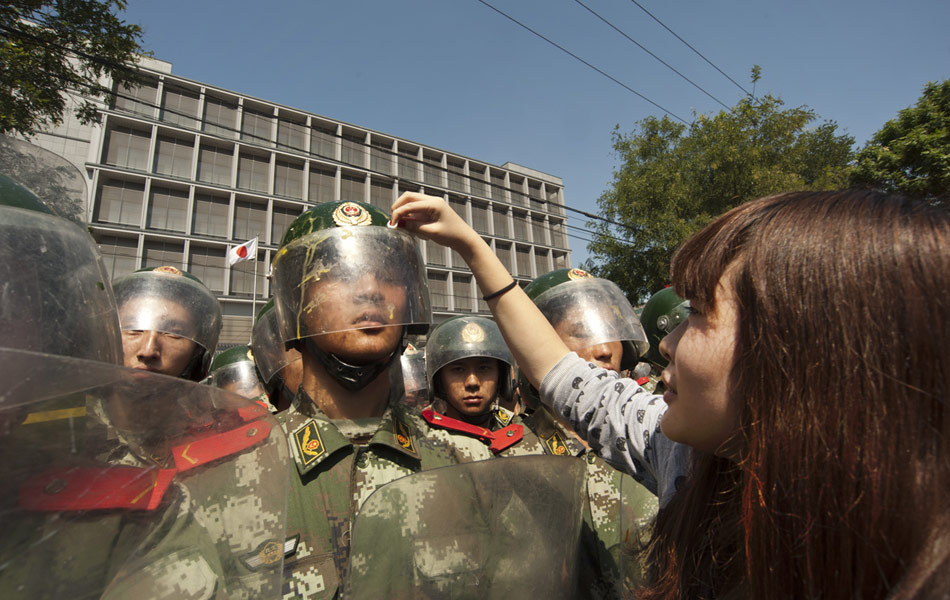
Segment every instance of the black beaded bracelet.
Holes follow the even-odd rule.
[[[506,293],[511,290],[518,284],[513,280],[512,282],[503,288],[493,293],[483,296],[483,301],[488,301],[498,297]]]

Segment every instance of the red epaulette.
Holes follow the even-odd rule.
[[[635,380],[638,385],[642,386],[649,382],[650,380],[649,376],[645,376]]]
[[[173,455],[177,472],[182,472],[237,453],[250,447],[265,439],[270,435],[271,425],[262,421],[255,421],[232,430],[221,433],[215,433],[172,448]],[[260,410],[267,411],[262,406]]]
[[[514,424],[493,432],[486,428],[477,426],[437,413],[431,409],[424,409],[422,413],[423,418],[431,425],[454,431],[473,435],[484,442],[489,443],[491,451],[496,454],[510,447],[522,439],[524,427],[519,424]]]
[[[156,467],[135,467],[118,465],[98,467],[67,467],[45,472],[28,480],[19,490],[19,505],[27,510],[42,511],[80,511],[114,509],[154,510],[159,504],[176,473],[176,469],[163,469]]]

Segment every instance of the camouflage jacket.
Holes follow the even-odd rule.
[[[450,450],[423,430],[421,419],[400,402],[401,397],[392,397],[384,413],[365,440],[355,443],[340,431],[340,422],[331,421],[301,389],[291,407],[277,416],[287,435],[293,461],[288,515],[287,534],[295,544],[284,561],[284,598],[318,599],[338,597],[347,576],[352,523],[366,499],[379,487],[412,473],[459,462]]]
[[[585,504],[581,554],[580,593],[584,598],[619,598],[623,596],[621,589],[621,573],[623,590],[629,593],[638,585],[642,574],[642,563],[624,549],[636,551],[641,543],[648,539],[651,524],[658,510],[657,498],[653,493],[591,452],[545,410],[539,409],[529,417],[514,417],[511,423],[525,425],[523,439],[497,454],[502,457],[536,455],[576,457],[584,461],[587,467],[587,500]],[[459,457],[466,461],[486,460],[495,456],[486,443],[473,436],[452,431],[434,424],[426,424],[433,435],[451,444]]]

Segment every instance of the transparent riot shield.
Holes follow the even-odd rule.
[[[84,226],[87,207],[87,183],[85,177],[76,165],[51,151],[21,139],[0,135],[0,172],[6,175],[35,194],[56,215]]]
[[[380,488],[365,502],[353,526],[350,564],[344,599],[446,599],[575,598],[577,594],[577,572],[586,470],[584,461],[547,456],[526,456],[462,464],[413,474]]]
[[[288,449],[278,423],[258,403],[221,390],[174,378],[91,361],[0,348],[0,376],[5,384],[0,392],[0,529],[0,597],[7,599],[68,598],[279,598],[285,539]]]

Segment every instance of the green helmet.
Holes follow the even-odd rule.
[[[666,287],[652,295],[641,312],[641,321],[646,332],[650,345],[650,349],[646,355],[646,359],[661,368],[665,368],[669,362],[659,352],[659,342],[689,316],[689,302],[678,296],[672,287]]]
[[[173,266],[161,266],[142,269],[117,279],[113,283],[119,314],[120,325],[123,331],[157,331],[182,336],[196,343],[202,350],[198,359],[182,376],[199,382],[207,373],[222,326],[222,315],[220,305],[216,297],[198,278]]]
[[[505,401],[510,400],[513,392],[513,383],[510,378],[511,369],[514,365],[514,360],[496,323],[488,318],[477,316],[456,316],[440,324],[432,331],[427,342],[425,356],[427,377],[430,395],[437,395],[440,391],[440,384],[436,374],[445,366],[456,361],[471,357],[482,357],[493,358],[504,364],[499,366],[499,379],[497,388],[499,397]]]
[[[300,355],[295,351],[287,349],[281,338],[276,314],[274,299],[270,298],[263,306],[258,313],[252,328],[250,344],[255,362],[265,383],[269,386],[276,375],[285,367],[296,360],[300,360]]]
[[[115,301],[109,279],[93,239],[85,229],[51,213],[35,195],[6,177],[0,175],[0,347],[122,364],[122,348]]]
[[[403,327],[403,339],[409,334],[425,334],[431,322],[431,309],[424,264],[414,239],[408,233],[388,226],[389,216],[371,205],[357,202],[333,202],[318,205],[300,215],[287,230],[272,264],[272,275],[279,328],[284,343],[295,345],[300,341],[307,351],[319,358],[339,382],[350,389],[360,389],[391,364],[398,352],[384,363],[362,367],[347,365],[334,356],[322,354],[309,338],[335,332],[366,328]]]
[[[220,352],[212,359],[209,371],[209,384],[215,387],[236,393],[249,399],[266,399],[266,393],[260,381],[252,352],[248,346],[237,346]]]

